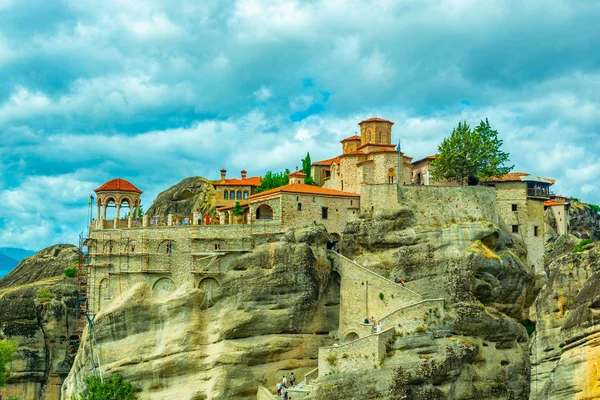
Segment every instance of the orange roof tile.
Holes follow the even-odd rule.
[[[549,206],[564,205],[568,203],[561,201],[559,201],[549,200],[544,202],[544,206],[548,207]]]
[[[433,155],[431,156],[427,156],[423,158],[413,162],[413,164],[416,164],[425,161],[430,160],[428,161],[433,160],[437,158],[437,155]]]
[[[340,160],[339,161],[339,157],[336,157],[329,159],[315,162],[311,165],[328,166],[329,166],[335,162],[335,163],[339,164]]]
[[[370,118],[365,120],[364,120],[358,123],[359,125],[364,123],[373,122],[383,122],[387,123],[394,124],[394,123],[388,120],[387,120],[380,118]]]
[[[350,197],[360,197],[360,194],[350,193],[322,187],[305,184],[290,184],[272,189],[250,196],[248,200],[255,200],[263,197],[280,193],[288,193],[311,194],[325,196]]]
[[[359,141],[361,140],[361,136],[355,135],[350,137],[349,137],[342,140],[339,142],[354,141]]]
[[[307,175],[301,171],[299,171],[299,170],[292,173],[288,174],[288,177],[304,177]]]
[[[356,149],[361,149],[368,146],[372,146],[390,148],[394,148],[397,146],[394,144],[383,144],[371,143],[367,143],[365,144],[360,146]]]
[[[346,153],[345,153],[339,156],[340,157],[348,156],[353,155],[363,155],[367,154],[359,150],[358,150],[350,152]]]
[[[227,179],[223,181],[217,181],[213,182],[213,186],[259,186],[261,182],[262,178],[260,177],[249,177],[251,178],[241,179],[234,178],[232,179]]]
[[[122,191],[129,192],[144,193],[128,181],[120,178],[119,178],[108,181],[96,189],[95,188],[95,192],[114,191]]]

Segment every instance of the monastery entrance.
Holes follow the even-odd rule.
[[[273,220],[273,209],[267,204],[263,204],[257,208],[256,213],[256,219],[259,220]]]
[[[204,297],[202,301],[201,307],[205,307],[208,308],[213,306],[215,301],[219,294],[219,284],[217,280],[213,278],[206,278],[201,280],[199,284],[199,288],[204,292]]]

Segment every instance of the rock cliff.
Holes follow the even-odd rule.
[[[101,366],[95,364],[105,375],[120,374],[140,389],[139,399],[254,399],[258,385],[266,384],[271,387],[282,374],[293,370],[300,376],[316,366],[319,346],[330,343],[329,332],[337,328],[339,307],[339,282],[332,277],[330,265],[325,256],[327,236],[323,229],[313,228],[288,233],[281,240],[261,245],[252,252],[239,256],[233,268],[220,276],[212,294],[212,304],[208,302],[203,288],[183,287],[162,296],[151,296],[151,289],[141,284],[113,301],[95,317],[96,346],[91,349],[98,354]],[[92,373],[93,362],[90,358],[89,329],[86,328],[73,368],[63,387],[63,399],[82,391],[85,378]]]
[[[577,237],[564,235],[553,244],[548,256],[546,271],[548,282],[536,300],[533,308],[532,317],[536,322],[536,331],[531,344],[532,377],[531,400],[546,399],[557,400],[578,399],[595,399],[600,398],[598,363],[600,359],[600,348],[598,339],[600,335],[600,267],[599,254],[600,246],[593,244],[585,245],[585,251],[578,253],[572,252],[576,244],[581,241]]]
[[[195,210],[204,214],[214,212],[214,206],[212,202],[214,190],[211,181],[201,177],[189,177],[159,194],[147,212],[147,215],[153,216],[158,215],[164,216],[171,214],[181,216],[191,216]]]
[[[569,232],[579,238],[599,240],[600,238],[600,214],[595,211],[586,204],[572,201],[570,210],[569,211]]]
[[[406,286],[426,298],[447,298],[443,320],[436,326],[430,325],[431,315],[423,315],[423,326],[413,331],[404,331],[400,325],[387,347],[384,361],[372,371],[329,375],[315,380],[316,389],[311,392],[310,399],[407,399],[416,400],[447,399],[528,399],[530,385],[528,345],[528,333],[520,321],[526,321],[529,309],[541,284],[540,278],[518,258],[520,250],[501,229],[491,223],[478,221],[436,226],[418,225],[410,209],[388,213],[376,213],[349,225],[344,233],[341,248],[349,256],[379,274],[390,277],[396,275],[406,281]]]
[[[61,386],[71,367],[73,359],[78,347],[78,339],[72,337],[77,322],[76,317],[77,287],[74,279],[66,279],[63,274],[64,269],[68,267],[77,251],[76,247],[71,245],[56,245],[43,250],[21,262],[13,272],[1,281],[0,298],[0,340],[6,339],[17,340],[19,344],[15,354],[15,358],[10,367],[11,371],[6,387],[0,389],[0,398],[15,396],[20,400],[59,400]],[[40,290],[48,291],[43,294]]]

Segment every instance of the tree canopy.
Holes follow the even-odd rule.
[[[18,345],[17,341],[9,340],[7,341],[0,341],[0,387],[5,385],[8,376],[10,372],[7,366],[12,362],[14,353]]]
[[[432,175],[435,180],[445,179],[458,182],[462,185],[466,184],[474,184],[492,177],[506,174],[512,170],[514,166],[504,166],[509,160],[509,154],[501,150],[503,142],[498,136],[498,131],[493,129],[487,120],[482,120],[478,126],[473,129],[464,121],[459,123],[453,130],[450,136],[444,139],[438,148],[438,155],[432,163],[433,168]]]
[[[134,400],[137,398],[135,394],[135,387],[128,382],[124,381],[123,378],[117,375],[113,375],[102,383],[98,377],[92,376],[87,377],[86,381],[87,387],[85,391],[80,394],[80,400]]]
[[[274,173],[271,171],[267,171],[263,177],[261,183],[254,192],[255,194],[258,193],[285,185],[289,183],[288,173],[289,175],[291,170],[287,169],[283,172],[278,173]]]
[[[311,170],[312,164],[310,156],[310,155],[307,151],[307,154],[305,158],[301,160],[302,162],[302,172],[306,175],[304,179],[304,184],[316,185],[316,183],[313,179],[311,175]]]

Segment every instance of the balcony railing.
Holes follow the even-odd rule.
[[[527,191],[527,195],[530,197],[537,197],[550,198],[551,193],[548,189],[544,188],[528,188]]]

